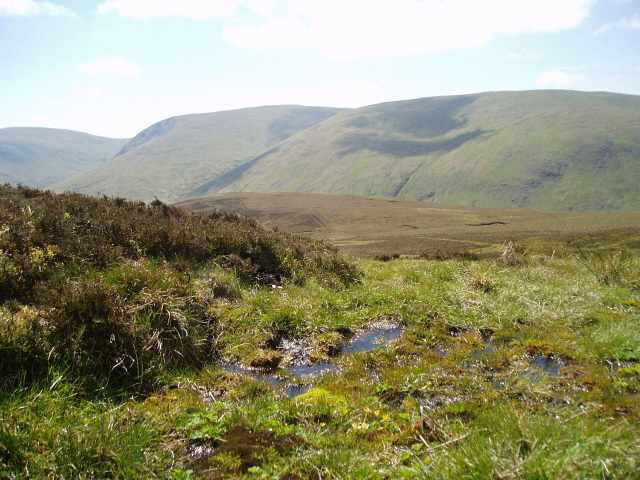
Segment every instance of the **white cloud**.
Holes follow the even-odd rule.
[[[593,34],[599,35],[609,33],[614,30],[622,28],[640,29],[640,14],[635,14],[630,18],[623,18],[615,22],[609,22],[602,25],[595,30]]]
[[[107,95],[104,91],[98,88],[90,87],[79,86],[77,87],[72,87],[70,90],[75,93],[82,95],[86,98],[97,98]]]
[[[48,115],[42,114],[39,114],[31,116],[31,120],[37,122],[47,122],[51,120],[51,117]]]
[[[536,83],[540,86],[566,86],[580,81],[585,80],[585,76],[581,75],[572,75],[564,72],[558,71],[550,71],[542,74],[538,77]]]
[[[96,62],[82,65],[79,70],[84,73],[90,76],[101,74],[125,76],[131,76],[141,73],[142,70],[140,66],[127,61],[122,57],[117,57],[109,60],[101,59]]]
[[[247,0],[248,5],[251,10],[258,14],[263,16],[270,17],[274,14],[277,6],[277,0]]]
[[[227,18],[236,12],[242,0],[121,0],[110,0],[99,4],[98,13],[105,14],[113,11],[122,16],[140,20],[144,20],[155,17],[180,16],[201,20],[216,18]]]
[[[33,0],[0,0],[0,16],[26,16],[39,15],[62,16],[69,16],[76,17],[75,13],[66,7],[54,4],[50,2],[46,1],[37,2]]]
[[[516,61],[523,60],[534,60],[538,59],[542,57],[542,55],[538,53],[530,51],[519,53],[521,52],[513,52],[505,56],[507,59]]]
[[[223,33],[225,39],[239,47],[263,50],[278,48],[313,48],[326,57],[336,59],[407,56],[447,50],[483,47],[496,35],[563,30],[577,27],[588,15],[596,0],[523,0],[516,2],[512,0],[375,0],[280,0],[279,5],[284,12],[279,17],[266,20],[262,23],[247,23],[238,19],[225,27]]]

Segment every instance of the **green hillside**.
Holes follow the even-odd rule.
[[[348,195],[376,195],[401,197],[447,204],[495,207],[525,207],[549,210],[589,211],[638,211],[640,207],[640,97],[622,94],[543,90],[539,91],[486,93],[471,95],[427,98],[381,104],[344,112],[311,129],[294,136],[258,158],[209,182],[191,193],[191,197],[218,192],[249,191],[260,192],[291,191]]]
[[[22,184],[38,188],[48,187],[55,183],[103,164],[117,153],[127,141],[127,139],[111,139],[68,130],[41,128],[0,128],[0,183]]]
[[[338,113],[342,109],[330,108],[291,106],[266,106],[221,112],[174,117],[158,122],[140,133],[124,146],[116,157],[100,167],[53,186],[56,191],[70,190],[90,194],[103,194],[147,201],[157,198],[166,201],[175,201],[202,184],[240,165],[293,134],[312,126]]]

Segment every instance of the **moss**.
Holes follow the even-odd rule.
[[[618,369],[617,374],[619,377],[628,378],[632,377],[636,377],[640,380],[640,363],[638,363],[630,367],[625,367]]]
[[[295,398],[295,404],[310,404],[339,405],[347,402],[346,398],[340,394],[336,394],[324,389],[316,388]]]

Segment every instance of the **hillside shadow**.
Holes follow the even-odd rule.
[[[222,175],[200,186],[184,196],[183,198],[192,198],[213,193],[214,193],[240,179],[244,173],[263,158],[278,151],[279,147],[274,147],[260,155],[236,167]]]
[[[170,132],[175,125],[177,120],[176,117],[171,117],[156,123],[147,128],[138,134],[122,147],[122,149],[113,158],[126,154],[129,151],[142,145],[157,137],[163,136]]]
[[[292,110],[292,111],[282,115],[268,125],[269,139],[269,144],[275,144],[286,139],[303,130],[305,130],[327,119],[346,109],[333,108],[301,107]]]
[[[378,130],[382,128],[390,133],[405,134],[423,138],[432,138],[442,136],[452,130],[464,127],[469,121],[465,118],[455,118],[465,106],[469,105],[476,101],[477,96],[457,96],[453,97],[426,98],[401,102],[396,102],[379,105],[363,114],[358,116],[348,123],[348,125],[365,130]]]
[[[346,136],[336,144],[343,149],[342,153],[346,154],[366,149],[380,153],[401,157],[423,156],[433,153],[444,153],[452,151],[460,147],[465,143],[489,132],[488,131],[479,129],[474,131],[465,133],[452,138],[434,141],[404,140],[381,136],[376,134],[351,134]]]

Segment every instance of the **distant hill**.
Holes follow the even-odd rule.
[[[354,195],[375,195],[401,197],[447,204],[494,207],[525,207],[550,210],[588,211],[639,211],[640,205],[640,97],[622,94],[543,90],[518,92],[499,92],[457,96],[426,98],[380,104],[346,111],[294,136],[251,160],[193,190],[189,197],[221,192],[245,191],[262,192],[290,191]]]
[[[154,124],[137,135],[121,148],[117,156],[102,166],[54,185],[56,191],[72,190],[88,194],[103,194],[147,201],[157,198],[169,202],[176,201],[202,184],[225,173],[250,160],[267,149],[294,134],[331,117],[344,109],[317,107],[288,106],[266,106],[229,111],[173,117]]]
[[[362,257],[396,253],[407,255],[432,254],[442,251],[451,253],[470,250],[479,254],[494,255],[501,250],[501,245],[508,240],[522,241],[527,247],[551,243],[558,252],[567,248],[567,242],[591,245],[597,242],[606,245],[624,246],[634,250],[640,248],[640,212],[625,213],[573,212],[542,211],[523,208],[484,208],[444,205],[392,197],[344,196],[291,192],[269,193],[237,192],[204,196],[180,202],[175,205],[189,211],[208,213],[222,211],[247,215],[255,219],[265,228],[274,228],[330,242],[346,253]]]
[[[21,184],[32,187],[45,188],[79,173],[95,168],[110,159],[124,146],[128,139],[111,139],[68,130],[41,128],[0,128],[0,183]]]

